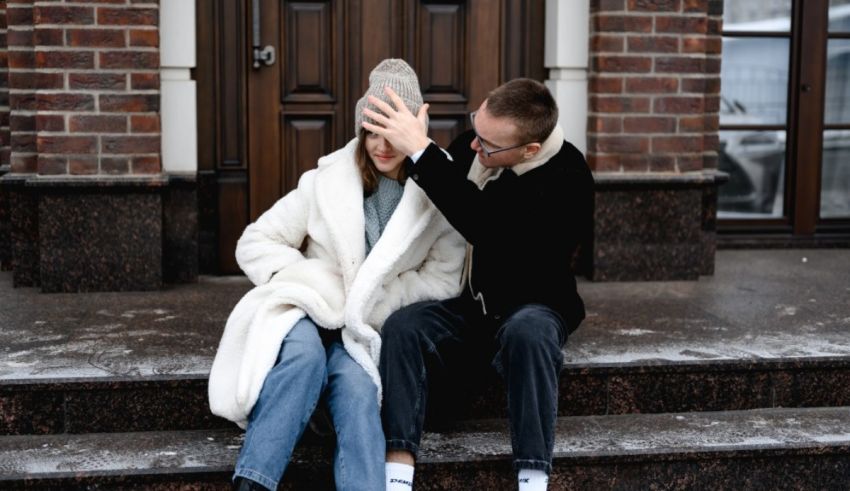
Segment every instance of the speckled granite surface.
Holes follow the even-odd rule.
[[[726,176],[715,172],[671,173],[601,173],[593,174],[596,182],[593,257],[593,279],[604,281],[659,280],[695,280],[701,275],[712,274],[716,244],[716,187]]]
[[[163,214],[162,219],[163,246],[162,253],[162,268],[163,280],[167,283],[181,283],[197,281],[199,266],[199,218],[197,185],[194,179],[181,180],[175,177],[170,180],[170,185],[167,190],[163,192],[162,201]]]
[[[5,273],[0,280],[0,301],[4,307],[0,312],[0,434],[39,434],[69,432],[192,429],[230,426],[208,412],[206,379],[226,319],[238,299],[250,286],[244,278],[204,278],[201,283],[147,293],[139,292],[75,294],[43,294],[34,289],[11,289],[9,274]]]
[[[574,367],[600,366],[621,367],[627,365],[672,365],[722,361],[740,363],[770,360],[792,362],[846,359],[850,351],[850,249],[826,250],[775,250],[719,251],[715,276],[700,278],[698,282],[582,283],[580,291],[588,306],[588,317],[568,343],[568,363]]]
[[[565,351],[568,370],[619,369],[636,365],[645,371],[672,370],[708,363],[722,371],[732,364],[745,369],[758,362],[810,365],[822,362],[843,364],[850,356],[850,250],[812,250],[720,251],[716,275],[694,282],[580,283],[579,289],[587,305],[588,317],[568,341]],[[67,294],[39,294],[36,289],[12,289],[10,273],[0,273],[0,347],[5,355],[0,361],[0,382],[57,381],[70,378],[186,376],[206,375],[227,316],[238,300],[252,285],[243,277],[202,277],[198,284],[174,286],[158,292]]]
[[[155,290],[162,286],[162,197],[156,192],[133,192],[126,190],[102,193],[70,193],[65,190],[42,194],[39,198],[39,268],[41,285],[43,292],[65,292]]]
[[[567,362],[561,383],[561,415],[551,489],[663,489],[770,490],[795,489],[846,490],[850,470],[850,316],[850,251],[846,250],[720,251],[715,276],[694,282],[624,283],[582,283],[579,288],[588,305],[588,318],[565,348]],[[83,294],[43,294],[34,289],[11,289],[11,273],[0,273],[0,478],[2,489],[227,489],[241,434],[229,423],[210,415],[206,406],[206,377],[228,313],[250,285],[244,278],[201,277],[198,283],[171,287],[163,291]],[[510,467],[510,445],[504,421],[483,421],[479,418],[504,416],[502,392],[495,381],[474,403],[467,419],[445,433],[427,433],[417,475],[417,490],[513,489],[516,477]],[[329,445],[303,444],[280,489],[333,489]]]
[[[6,241],[9,254],[0,258],[6,268],[12,267],[16,286],[41,286],[44,292],[114,291],[158,290],[164,282],[191,282],[196,280],[198,272],[198,216],[195,176],[167,175],[106,176],[45,176],[9,174],[0,179],[2,198],[10,212],[7,221],[0,217],[0,242]]]
[[[14,269],[13,278],[15,286],[27,287],[39,285],[38,258],[38,198],[29,190],[24,186],[25,178],[11,178],[7,175],[0,183],[3,187],[8,199],[10,218],[9,242],[12,252],[11,259],[11,264]]]
[[[701,223],[702,190],[698,189],[674,190],[613,190],[596,193],[594,236],[593,279],[605,281],[642,280],[696,280],[703,266]]]
[[[687,483],[701,482],[700,489],[768,489],[767,484],[778,486],[772,489],[836,489],[850,459],[850,408],[821,408],[817,409],[782,409],[692,414],[636,415],[561,418],[558,423],[552,489],[567,489],[560,486],[573,483],[568,489],[593,489],[599,479],[606,483],[602,489],[648,489],[655,484],[667,489],[692,489]],[[226,482],[242,442],[238,431],[200,431],[66,435],[0,438],[0,482],[34,485],[63,482],[69,486],[97,483],[108,484],[164,474],[185,481],[204,477],[210,481]],[[417,469],[417,489],[510,489],[516,477],[510,470],[510,440],[504,421],[484,421],[464,424],[454,432],[426,434]],[[329,449],[301,445],[295,456],[283,487],[329,489]],[[752,485],[741,485],[748,479]]]
[[[112,292],[69,294],[43,294],[33,289],[12,289],[9,275],[5,273],[0,276],[0,301],[4,307],[0,313],[0,349],[4,355],[0,361],[0,381],[5,384],[38,381],[57,383],[65,381],[101,381],[148,380],[203,377],[208,373],[219,339],[228,315],[240,297],[251,287],[244,277],[205,277],[197,284],[175,286],[153,292]]]
[[[567,363],[561,381],[559,415],[583,415],[734,410],[768,407],[850,406],[850,283],[850,250],[774,250],[770,251],[720,251],[716,276],[695,282],[581,283],[579,287],[588,307],[588,319],[569,340],[565,350]],[[33,289],[12,289],[10,273],[0,273],[0,426],[0,434],[41,434],[71,432],[226,428],[228,424],[210,415],[206,403],[206,378],[228,313],[251,284],[241,277],[202,277],[197,284],[174,286],[163,291],[84,294],[42,294]],[[462,418],[503,417],[505,404],[500,382],[494,378],[474,397]]]

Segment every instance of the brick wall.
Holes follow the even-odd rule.
[[[589,90],[588,160],[594,171],[629,172],[684,172],[716,168],[718,142],[722,0],[591,0],[591,54]]]
[[[158,5],[154,0],[56,0],[27,2],[8,0],[11,118],[12,172],[37,172],[43,175],[69,174],[79,175],[147,174],[160,172]]]
[[[10,142],[9,117],[9,97],[8,74],[8,64],[7,51],[4,49],[0,49],[0,168],[5,169],[9,165]],[[0,1],[0,47],[5,47],[7,43],[6,1]]]
[[[0,5],[0,178],[9,171],[9,154],[10,150],[9,143],[10,139],[9,128],[9,102],[8,79],[8,62],[6,48],[7,27],[6,16],[6,0],[1,0]],[[11,232],[8,193],[0,185],[0,270],[11,270]]]
[[[32,2],[15,1],[7,1],[6,15],[7,19],[7,50],[10,120],[10,159],[11,171],[15,173],[35,173],[37,161],[35,143],[35,88],[30,84],[34,81],[33,24],[33,9]]]

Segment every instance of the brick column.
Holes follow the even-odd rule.
[[[25,190],[25,179],[36,172],[37,156],[35,149],[35,96],[33,6],[32,0],[11,0],[6,2],[8,83],[9,99],[9,156],[10,172],[4,176],[4,192],[8,205],[8,222],[14,286],[38,286],[38,228],[37,199]]]
[[[169,178],[161,173],[159,3],[155,0],[16,0],[7,2],[11,148],[11,172],[2,179],[9,200],[12,257],[15,285],[41,286],[43,291],[141,290],[159,288],[162,283],[163,243],[172,244],[175,240],[163,240],[163,201],[169,197]]]
[[[7,2],[7,24],[9,101],[10,109],[10,163],[12,172],[24,174],[36,172],[37,158],[35,148],[35,84],[34,62],[33,1],[12,0]]]
[[[9,168],[10,140],[9,115],[9,87],[8,64],[7,35],[7,18],[6,13],[7,1],[0,1],[0,175],[8,172]]]
[[[39,90],[36,96],[38,173],[42,175],[116,175],[156,173],[160,172],[159,98],[158,7],[156,3],[124,3],[113,1],[108,6],[49,2],[35,2],[34,12],[35,34],[35,66],[38,71]]]
[[[717,176],[713,171],[717,166],[719,107],[722,0],[591,0],[591,65],[589,81],[588,160],[601,186],[598,200],[594,276],[600,279],[657,279],[692,278],[713,272],[714,228]]]
[[[8,59],[7,54],[7,37],[6,0],[0,0],[0,177],[9,172],[10,134],[9,123]],[[8,194],[0,186],[0,270],[11,270],[11,238]]]
[[[597,0],[591,17],[592,43],[588,157],[594,169],[599,171],[684,172],[716,167],[720,77],[720,12],[709,12],[709,7],[719,9],[723,2],[704,0]]]

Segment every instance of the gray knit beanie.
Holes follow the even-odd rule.
[[[368,104],[367,96],[372,95],[393,106],[392,102],[384,92],[384,87],[388,86],[396,92],[411,112],[416,115],[423,104],[423,100],[417,76],[413,68],[401,59],[390,58],[382,61],[373,69],[369,76],[369,86],[362,98],[358,100],[355,110],[355,136],[359,136],[362,121],[374,123],[372,119],[363,115],[362,110],[367,106],[376,112],[380,112],[374,105]]]

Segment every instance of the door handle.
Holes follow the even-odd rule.
[[[260,0],[253,0],[252,5],[252,19],[253,63],[253,68],[258,69],[264,66],[270,66],[274,64],[276,59],[275,47],[271,45],[261,46],[261,23]]]

